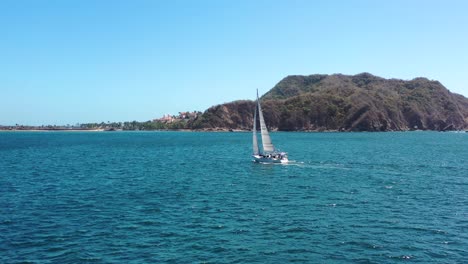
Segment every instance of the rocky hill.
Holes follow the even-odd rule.
[[[461,95],[452,93],[439,82],[422,78],[418,78],[408,81],[396,79],[385,79],[366,73],[351,76],[339,74],[330,75],[287,76],[261,98],[262,106],[266,122],[270,130],[293,131],[397,131],[418,129],[425,130],[459,130],[468,129],[468,99]],[[253,122],[254,101],[243,100],[214,106],[205,111],[202,115],[188,125],[193,129],[233,129],[250,130]]]

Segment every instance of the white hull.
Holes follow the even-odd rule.
[[[287,163],[290,161],[285,157],[279,158],[269,157],[257,155],[253,155],[254,161],[254,162],[261,163]]]

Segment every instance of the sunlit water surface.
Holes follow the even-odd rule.
[[[289,263],[468,263],[468,133],[413,132],[409,133],[272,133],[273,144],[289,153],[290,165],[264,165],[251,163],[251,133],[135,132],[2,132],[0,139],[0,263],[149,263]]]

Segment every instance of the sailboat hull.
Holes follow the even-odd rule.
[[[286,163],[290,161],[285,157],[277,157],[277,158],[270,156],[252,155],[254,159],[254,162],[261,163]]]

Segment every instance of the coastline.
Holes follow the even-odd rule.
[[[39,129],[0,129],[0,133],[3,132],[205,132],[228,133],[251,133],[253,130],[233,129],[219,128],[197,129],[166,129],[144,130],[124,130],[120,129],[112,130],[99,128],[95,129]],[[399,130],[377,131],[357,131],[323,130],[307,130],[287,131],[271,130],[271,132],[282,132],[293,133],[297,132],[304,133],[349,133],[370,132],[374,133],[383,132],[441,132],[464,133],[468,133],[468,130],[449,130],[445,131],[433,130]]]
[[[101,132],[106,131],[103,129],[0,129],[0,132]]]

